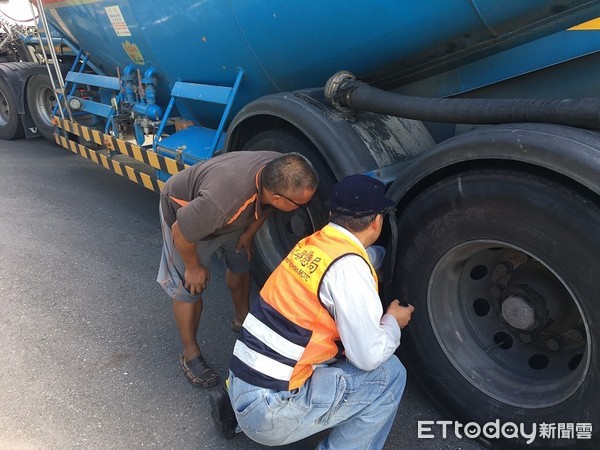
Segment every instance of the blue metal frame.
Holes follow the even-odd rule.
[[[58,94],[58,100],[55,105],[53,109],[53,115],[57,115],[61,102],[64,97],[63,93]],[[81,57],[82,53],[83,53],[81,49],[77,52],[77,53],[71,67],[71,71],[74,71]],[[83,69],[85,65],[85,62],[83,62],[81,67],[80,70],[84,70]],[[87,60],[87,55],[86,57],[86,62]],[[72,92],[69,93],[72,95]]]
[[[111,106],[101,103],[96,102],[89,100],[69,95],[67,99],[76,98],[83,104],[81,110],[92,114],[101,116],[105,118],[109,118],[113,109]]]
[[[214,133],[211,144],[201,153],[203,159],[207,159],[213,156],[218,147],[219,143],[223,141],[223,132],[229,116],[234,101],[242,80],[245,74],[244,70],[238,67],[235,81],[232,87],[192,83],[177,81],[174,85],[171,91],[171,97],[160,124],[153,143],[153,147],[154,151],[160,153],[158,148],[160,142],[167,143],[160,140],[168,121],[176,101],[181,98],[226,105],[216,130],[198,127],[192,127],[198,130],[197,137],[201,136],[206,139],[207,131]],[[192,133],[188,130],[187,134],[191,137]]]
[[[72,98],[78,84],[89,85],[114,91],[119,92],[117,96],[117,102],[121,100],[122,95],[118,78],[102,75],[91,74],[82,72],[87,61],[87,56],[82,63],[79,72],[69,71],[64,81],[73,83],[66,101]],[[109,134],[110,128],[114,129],[114,123],[113,118],[116,112],[112,104],[107,104],[81,98],[77,97],[82,105],[81,110],[107,119],[104,132]]]
[[[108,76],[91,74],[85,73],[69,72],[64,80],[78,84],[83,84],[90,85],[98,87],[103,87],[109,89],[118,91],[120,88],[118,78]]]
[[[236,94],[238,90],[245,72],[240,68],[238,68],[238,72],[233,88],[232,88],[226,103],[225,109],[218,127],[216,131],[214,139],[211,145],[211,156],[214,152],[220,139],[232,107],[233,102]]]

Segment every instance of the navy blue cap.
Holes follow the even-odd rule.
[[[385,197],[385,186],[381,181],[366,175],[356,174],[345,177],[334,186],[330,194],[330,211],[337,214],[350,216],[358,218],[376,214],[383,212],[387,208],[393,206],[394,202]]]

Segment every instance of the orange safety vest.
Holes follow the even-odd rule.
[[[236,376],[251,384],[278,390],[292,390],[302,386],[313,373],[313,365],[324,363],[341,354],[342,348],[339,334],[335,321],[329,312],[322,304],[319,297],[319,289],[323,278],[331,264],[343,256],[353,254],[361,256],[368,265],[377,287],[377,276],[364,248],[341,231],[328,224],[323,229],[300,241],[271,275],[260,292],[259,301],[254,303],[234,349],[231,368]]]

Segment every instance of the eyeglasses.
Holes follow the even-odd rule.
[[[277,195],[287,200],[295,205],[300,208],[305,209],[307,208],[309,203],[310,203],[310,200],[307,202],[303,204],[300,204],[296,202],[284,195],[282,194],[276,193],[273,195]]]

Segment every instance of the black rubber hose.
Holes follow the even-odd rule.
[[[355,110],[366,111],[424,121],[467,124],[491,124],[525,122],[551,123],[598,130],[600,129],[600,99],[594,98],[554,100],[528,99],[489,99],[433,98],[412,97],[380,90],[355,79],[352,75],[346,72],[346,77],[333,80],[338,74],[331,78],[325,89],[327,97],[338,109],[350,108]]]

